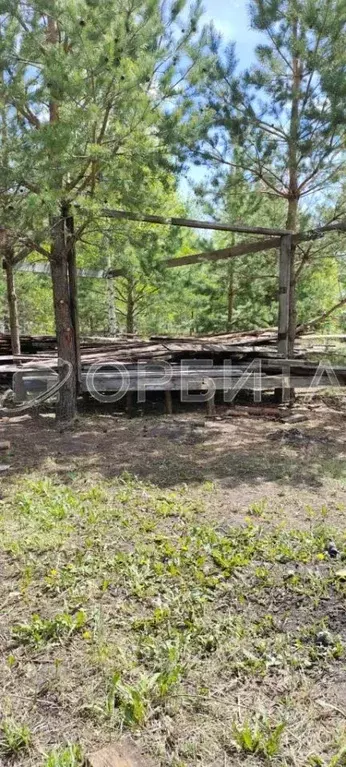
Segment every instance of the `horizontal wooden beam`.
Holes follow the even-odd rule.
[[[196,220],[183,218],[159,216],[155,215],[138,213],[127,211],[107,209],[103,209],[101,215],[107,218],[121,219],[156,224],[191,228],[230,232],[280,236],[290,233],[286,230],[267,227],[256,227],[218,222],[213,222]]]
[[[220,375],[216,375],[216,370],[212,369],[200,374],[192,371],[184,376],[178,375],[165,380],[158,376],[128,377],[126,384],[126,390],[135,392],[142,391],[180,391],[196,390],[205,391],[211,388],[223,392],[232,391],[236,387],[246,390],[266,391],[282,387],[284,382],[283,372],[262,374],[259,381],[257,373],[248,373],[244,370],[232,370],[230,376],[224,376],[223,368]],[[14,389],[19,398],[22,393],[32,392],[39,393],[44,402],[44,392],[52,392],[47,396],[53,396],[56,392],[58,374],[50,374],[40,375],[40,371],[34,371],[33,373],[23,372],[22,376],[17,375],[13,382]],[[321,373],[321,377],[314,380],[314,374],[297,374],[293,372],[289,377],[289,387],[294,388],[308,389],[329,388],[333,385],[328,375]],[[98,373],[93,378],[94,391],[103,393],[119,391],[124,381],[120,375],[114,375]],[[91,393],[86,373],[82,373],[81,384],[81,391]],[[346,387],[345,370],[344,373],[335,374],[335,379],[340,387]],[[20,389],[18,385],[20,381]]]
[[[282,234],[279,236],[265,239],[245,241],[231,247],[192,254],[180,257],[167,259],[161,262],[164,268],[177,268],[183,266],[230,259],[235,257],[252,254],[280,247]],[[342,221],[334,224],[328,225],[306,232],[299,233],[292,235],[292,243],[296,244],[300,242],[312,240],[322,236],[326,233],[335,231],[346,232],[346,222]],[[112,278],[120,276],[125,276],[124,270],[120,269],[97,270],[87,269],[78,269],[77,273],[79,277],[86,277],[99,279],[106,278]],[[16,271],[25,272],[32,272],[44,274],[50,274],[50,263],[41,262],[34,264],[24,262],[16,266]],[[249,231],[255,231],[255,229],[248,228]],[[262,229],[262,235],[266,230]],[[217,226],[223,227],[223,224]]]
[[[41,261],[37,262],[22,262],[16,265],[15,270],[17,272],[33,273],[47,275],[51,275],[51,269],[49,261]],[[80,277],[99,278],[103,278],[107,276],[107,272],[103,269],[97,270],[93,269],[79,268],[77,271],[77,275]]]
[[[197,254],[188,255],[176,258],[168,259],[162,263],[166,268],[173,268],[191,264],[201,263],[213,261],[224,260],[244,255],[251,254],[265,250],[276,248],[280,246],[280,237],[263,240],[255,240],[240,243],[234,246],[222,249],[204,252]]]
[[[203,252],[165,260],[160,264],[165,268],[175,268],[183,266],[221,260],[226,260],[240,256],[254,253],[280,247],[280,237],[277,238],[255,240],[243,242],[231,247]],[[113,278],[121,276],[125,276],[124,270],[119,269],[95,270],[82,268],[77,270],[78,277],[86,277],[98,279]],[[21,272],[34,273],[50,275],[51,271],[49,262],[28,263],[23,262],[16,266],[16,271]]]

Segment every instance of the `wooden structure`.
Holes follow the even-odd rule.
[[[119,210],[103,209],[101,216],[115,220],[127,220],[158,225],[184,227],[196,229],[255,235],[260,236],[260,239],[248,240],[229,247],[167,259],[161,264],[166,268],[178,268],[183,266],[230,259],[242,256],[273,249],[279,249],[279,296],[278,319],[278,352],[281,357],[288,357],[289,345],[288,339],[290,316],[290,286],[292,281],[291,266],[292,261],[291,254],[294,247],[301,242],[312,240],[323,237],[328,232],[346,232],[346,221],[341,220],[315,229],[307,232],[293,233],[283,229],[247,226],[239,224],[230,224],[214,221],[208,221],[152,215]],[[74,257],[74,266],[71,290],[71,303],[74,309],[73,314],[78,324],[78,315],[75,304],[76,287],[74,283],[77,276],[97,278],[114,278],[123,274],[121,269],[94,270],[88,269],[76,269]],[[16,267],[20,271],[30,271],[45,274],[50,274],[50,265],[45,263],[37,264],[21,264]],[[77,340],[77,361],[80,355],[78,347],[79,328],[75,327],[75,333]]]
[[[187,339],[151,339],[135,347],[128,341],[121,347],[106,343],[98,354],[87,352],[86,348],[81,350],[76,295],[76,280],[79,275],[111,278],[124,274],[120,269],[109,269],[102,272],[90,270],[77,270],[74,247],[69,285],[71,312],[77,364],[76,372],[80,392],[87,390],[87,375],[86,366],[96,362],[104,362],[110,365],[125,361],[129,378],[129,392],[143,388],[147,390],[161,389],[169,391],[179,388],[178,377],[181,383],[181,372],[173,366],[181,366],[181,352],[199,358],[193,370],[189,372],[189,385],[203,390],[213,382],[214,389],[225,389],[224,382],[225,372],[223,355],[231,354],[232,369],[226,370],[226,376],[231,382],[242,377],[249,363],[249,357],[242,357],[241,349],[237,349],[236,334],[214,341],[209,338]],[[325,233],[335,231],[346,232],[346,221],[340,221],[303,233],[294,233],[281,229],[248,226],[142,214],[126,211],[103,209],[102,216],[106,218],[135,221],[157,225],[172,226],[256,235],[257,239],[248,240],[229,247],[164,260],[163,267],[176,268],[189,265],[223,260],[273,249],[279,249],[279,296],[278,331],[270,336],[271,353],[267,357],[263,346],[260,357],[265,368],[262,389],[282,388],[284,401],[288,395],[287,387],[282,386],[282,362],[286,362],[285,372],[290,369],[291,379],[290,384],[291,388],[310,385],[316,371],[316,365],[288,359],[293,356],[292,339],[290,344],[290,319],[292,275],[292,252],[298,243],[322,237]],[[152,363],[158,360],[170,361],[174,369],[169,383],[159,382],[158,371],[146,365],[142,377],[137,365],[141,360]],[[98,374],[97,385],[99,391],[113,391],[117,389],[120,377],[113,371]],[[26,369],[21,380],[37,390],[53,381],[41,382],[45,375]],[[206,351],[213,362],[213,373],[202,363]],[[255,373],[248,376],[248,389],[257,388]],[[346,385],[346,371],[340,368],[339,375],[341,384]],[[47,364],[54,367],[55,361],[53,355],[48,355]],[[13,361],[8,360],[8,373],[13,372]],[[178,341],[183,345],[181,349],[171,349]],[[256,349],[252,348],[252,359],[256,359]],[[321,379],[320,384],[325,385],[331,380]],[[172,408],[166,395],[167,409]],[[46,267],[34,270],[47,272]],[[69,225],[73,228],[73,221],[70,216]],[[25,271],[33,265],[25,265]],[[240,346],[244,346],[244,338],[240,342]],[[16,363],[21,362],[17,356]]]
[[[221,392],[224,402],[232,403],[241,389],[256,392],[279,390],[284,393],[289,388],[307,389],[315,382],[316,386],[346,385],[346,367],[334,368],[332,381],[328,370],[319,371],[318,364],[306,361],[304,341],[296,346],[294,359],[288,360],[278,356],[276,348],[277,333],[275,329],[259,331],[189,337],[154,336],[146,340],[130,337],[114,339],[85,339],[81,344],[81,372],[80,381],[81,391],[90,393],[102,402],[118,401],[118,391],[127,399],[127,407],[131,408],[132,393],[136,393],[138,402],[144,402],[148,392],[164,392],[167,414],[173,413],[172,392],[179,392],[182,401],[189,401],[189,394],[198,392],[202,394],[200,401],[206,401],[209,415],[213,413],[214,394]],[[14,388],[17,401],[25,401],[27,397],[40,397],[41,402],[55,394],[58,381],[56,347],[56,339],[47,337],[25,337],[23,345],[27,352],[16,359],[6,353],[6,337],[0,337],[0,383],[10,386],[14,372]],[[290,378],[288,387],[287,380],[288,373]]]

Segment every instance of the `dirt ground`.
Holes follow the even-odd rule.
[[[11,444],[10,454],[6,460],[11,468],[1,476],[3,480],[39,469],[47,476],[57,473],[63,477],[73,470],[109,479],[127,471],[162,488],[173,489],[187,484],[193,493],[200,491],[206,481],[213,483],[213,493],[207,504],[211,514],[216,514],[221,524],[247,513],[249,506],[259,504],[264,512],[284,516],[295,525],[304,525],[310,517],[311,509],[326,507],[329,521],[340,518],[346,509],[346,409],[329,407],[322,402],[307,412],[307,420],[295,423],[282,423],[270,418],[219,417],[219,421],[206,419],[202,410],[191,413],[181,413],[176,417],[153,416],[128,418],[124,415],[103,414],[91,416],[83,415],[73,431],[61,433],[54,427],[53,418],[49,415],[36,419],[29,416],[0,423],[0,441],[9,440]]]
[[[202,409],[173,416],[148,415],[129,419],[120,413],[83,414],[72,431],[59,432],[49,412],[37,418],[28,416],[0,422],[0,443],[8,441],[11,447],[0,454],[0,652],[0,764],[24,767],[82,767],[83,755],[129,734],[158,767],[254,767],[270,762],[276,767],[343,767],[346,750],[346,569],[346,412],[341,405],[319,401],[302,412],[306,420],[288,423],[268,418],[229,416],[219,409],[216,419],[207,419]],[[332,541],[337,551],[335,559],[328,551]]]

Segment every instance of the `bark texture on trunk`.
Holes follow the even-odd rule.
[[[292,27],[292,42],[294,54],[292,60],[292,99],[290,121],[288,156],[289,187],[288,192],[288,207],[286,223],[286,228],[295,233],[297,228],[298,206],[300,197],[298,179],[298,142],[300,130],[300,122],[299,107],[301,95],[302,65],[298,54],[299,42],[299,28],[298,13],[295,0],[293,0],[292,9],[295,13],[295,17]],[[295,246],[291,246],[291,255],[290,304],[289,326],[288,337],[288,353],[289,357],[293,356],[296,331],[296,285],[295,262]]]
[[[134,333],[134,312],[135,306],[133,290],[133,282],[130,278],[127,281],[127,297],[126,320],[126,327],[127,333],[132,334]]]
[[[76,352],[74,331],[71,313],[68,261],[66,249],[66,222],[62,215],[52,221],[52,234],[51,255],[50,259],[53,293],[55,320],[57,340],[58,357],[62,360],[71,363],[72,367],[71,374],[68,380],[59,391],[56,414],[58,421],[72,421],[76,415],[77,400],[76,395]],[[66,373],[66,369],[63,365],[59,372],[61,380]]]
[[[78,302],[78,285],[77,274],[76,251],[75,243],[69,248],[68,257],[68,270],[69,284],[70,302],[71,318],[74,331],[74,337],[76,360],[76,374],[77,395],[81,379],[81,361],[80,338],[80,328]],[[74,237],[74,218],[69,213],[68,207],[65,208],[66,216],[66,224],[68,237]]]
[[[115,300],[114,278],[108,278],[107,281],[108,308],[108,333],[111,337],[115,337],[117,334],[117,321],[115,304]]]
[[[294,353],[294,349],[296,333],[297,320],[296,297],[296,273],[295,264],[296,246],[291,243],[290,254],[290,278],[289,301],[289,317],[288,340],[288,357],[292,358]],[[293,225],[286,227],[295,232],[297,227],[298,204],[298,198],[289,202],[289,210],[287,218],[287,222],[289,222]]]
[[[13,266],[11,256],[10,256],[4,260],[4,266],[6,273],[6,278],[7,296],[9,312],[9,319],[12,355],[20,355],[21,351],[18,307]]]
[[[232,262],[229,267],[228,280],[228,291],[227,314],[227,327],[229,331],[232,326],[233,319],[234,303],[235,296],[234,275],[234,265]]]
[[[283,358],[288,358],[288,339],[289,329],[290,307],[290,282],[291,252],[292,244],[290,235],[285,235],[281,240],[279,263],[279,305],[278,328],[278,352]]]
[[[114,280],[116,279],[110,276],[107,280],[107,289],[108,311],[108,334],[112,337],[116,336],[117,332],[116,300],[115,289],[115,285]],[[108,269],[112,268],[111,267],[111,260],[112,259],[108,258],[107,263]]]
[[[74,282],[76,274],[75,269],[75,255],[67,245],[73,229],[73,219],[68,225],[68,206],[62,197],[58,216],[51,219],[51,244],[50,259],[58,356],[61,361],[61,367],[59,371],[61,381],[66,375],[66,366],[63,362],[70,363],[71,369],[70,375],[59,391],[56,412],[57,421],[64,422],[70,422],[75,419],[77,408],[77,349],[74,325],[76,306],[71,299],[71,291],[70,280]],[[59,44],[59,36],[58,23],[54,17],[47,13],[46,41],[53,48]],[[50,93],[49,104],[49,120],[51,127],[59,121],[59,104],[49,84]],[[56,191],[62,191],[62,176],[59,169],[54,169],[55,176],[54,183]],[[56,168],[56,158],[52,156],[52,165]]]

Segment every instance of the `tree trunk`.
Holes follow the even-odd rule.
[[[4,267],[6,272],[7,295],[9,311],[9,320],[11,340],[12,355],[20,355],[21,351],[19,321],[17,297],[15,287],[15,283],[13,265],[11,256],[10,256],[4,260]]]
[[[300,196],[299,192],[298,175],[298,156],[297,151],[300,128],[299,106],[301,95],[302,65],[298,55],[299,39],[299,29],[298,10],[296,4],[296,0],[293,0],[291,9],[294,13],[294,19],[292,25],[292,42],[293,46],[292,69],[292,99],[290,121],[288,156],[289,187],[288,192],[288,207],[286,223],[286,228],[295,233],[297,228],[298,206]],[[289,357],[293,357],[296,331],[296,285],[295,262],[295,247],[291,245],[290,294],[288,341],[288,353]]]
[[[80,325],[79,320],[78,297],[77,265],[76,262],[76,248],[74,242],[68,253],[68,273],[69,283],[70,305],[72,325],[74,332],[74,337],[76,361],[76,377],[77,395],[81,380],[81,361],[80,338]],[[69,214],[68,206],[65,206],[67,232],[70,238],[74,236],[74,220],[73,216]]]
[[[68,270],[68,260],[66,250],[66,221],[62,215],[52,221],[52,233],[51,254],[50,258],[56,330],[58,355],[59,359],[70,363],[72,367],[69,379],[60,389],[56,412],[57,421],[71,421],[75,418],[77,406],[76,387],[76,350],[73,324],[71,314],[70,296]],[[66,375],[66,365],[59,368],[60,380]]]
[[[289,328],[290,306],[290,284],[291,250],[292,248],[291,235],[286,235],[281,238],[279,262],[279,302],[278,325],[278,353],[284,358],[288,358],[288,340]]]
[[[289,299],[289,314],[288,337],[288,357],[292,358],[294,354],[294,347],[295,343],[297,319],[296,298],[296,277],[295,262],[296,246],[291,243],[290,254],[290,276]],[[298,199],[295,199],[289,202],[289,207],[287,219],[287,230],[296,231],[297,224],[298,204]]]
[[[232,262],[229,266],[228,279],[228,292],[227,315],[227,327],[229,331],[232,326],[234,306],[235,293],[234,286],[234,265]]]
[[[126,323],[126,329],[128,334],[134,334],[134,310],[135,306],[133,292],[133,282],[130,278],[127,281],[127,300]]]
[[[116,302],[114,283],[115,278],[109,277],[107,280],[107,288],[108,310],[108,334],[112,337],[116,336],[117,332],[117,322],[115,300]],[[108,269],[110,269],[111,265],[110,257],[108,260]]]

